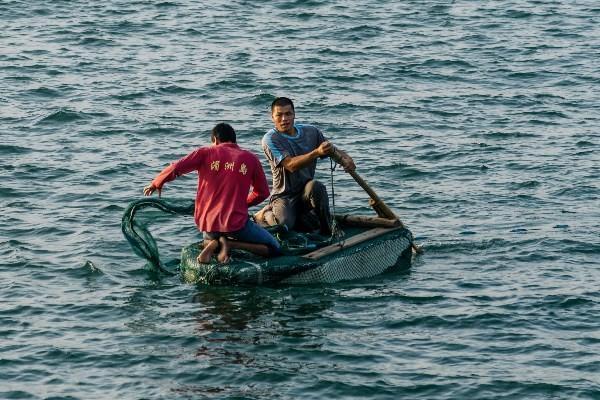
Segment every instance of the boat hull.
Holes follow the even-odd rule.
[[[265,259],[240,251],[232,253],[232,261],[226,264],[215,263],[203,264],[196,261],[201,249],[200,242],[182,248],[180,268],[181,277],[185,282],[215,285],[258,285],[279,283],[288,284],[305,284],[332,283],[367,278],[391,271],[409,268],[411,264],[413,236],[409,229],[403,228],[382,229],[373,236],[353,244],[338,243],[331,245],[324,251],[317,252],[308,250],[303,254],[286,255]],[[353,236],[366,233],[366,229],[353,231]],[[351,237],[346,239],[346,243],[352,242]]]

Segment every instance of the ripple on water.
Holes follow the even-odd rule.
[[[36,121],[36,125],[47,125],[67,123],[88,119],[86,113],[67,109],[61,109],[54,111]]]

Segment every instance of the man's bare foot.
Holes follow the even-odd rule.
[[[221,245],[220,250],[217,256],[217,260],[222,263],[226,263],[230,261],[229,250],[230,250],[228,241],[224,236],[220,236],[222,237],[219,237],[219,244]]]
[[[219,244],[219,240],[204,240],[204,244],[203,249],[199,255],[197,259],[199,263],[210,263],[212,257]]]

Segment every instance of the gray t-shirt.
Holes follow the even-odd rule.
[[[314,178],[316,167],[316,159],[310,165],[292,173],[284,169],[280,162],[286,157],[293,157],[306,154],[315,149],[326,140],[319,129],[311,125],[295,124],[296,132],[296,136],[290,136],[272,129],[265,134],[262,140],[262,147],[271,168],[273,180],[271,196],[271,200],[283,197],[293,197],[302,193],[306,183]]]

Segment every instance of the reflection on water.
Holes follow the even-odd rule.
[[[334,302],[333,291],[322,288],[292,287],[273,288],[265,287],[223,287],[207,286],[199,288],[192,298],[192,303],[202,304],[202,312],[198,316],[198,330],[203,334],[210,332],[231,332],[242,331],[252,325],[253,331],[260,327],[266,330],[282,333],[286,331],[285,326],[291,326],[296,320],[314,319],[321,318],[323,312],[329,308]],[[329,292],[331,296],[325,296]]]
[[[239,331],[244,330],[250,322],[258,318],[262,314],[270,312],[276,305],[271,297],[260,294],[260,288],[243,288],[239,289],[234,287],[203,287],[194,295],[191,301],[202,305],[202,314],[198,316],[199,331],[204,332],[216,332]]]
[[[287,376],[306,373],[318,362],[318,356],[307,362],[306,353],[318,354],[326,343],[328,332],[322,325],[323,319],[327,319],[338,295],[334,290],[318,287],[214,287],[199,287],[190,301],[197,310],[195,317],[195,328],[199,341],[193,356],[202,372],[202,378],[193,385],[174,390],[209,396],[215,394],[233,396],[267,396],[272,389],[272,384]],[[237,379],[254,384],[241,388],[230,382]],[[222,379],[228,375],[231,379]]]

